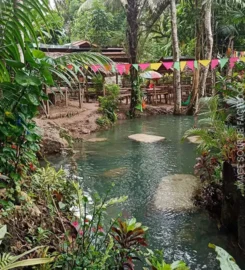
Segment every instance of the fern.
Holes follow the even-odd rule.
[[[0,255],[0,269],[2,269],[7,266],[13,262],[15,257],[13,256],[9,253],[4,253]]]

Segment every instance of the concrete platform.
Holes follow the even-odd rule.
[[[140,142],[147,143],[152,143],[165,140],[165,137],[157,136],[153,135],[141,134],[134,134],[127,137],[129,138],[129,139]]]

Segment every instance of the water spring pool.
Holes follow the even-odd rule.
[[[150,248],[164,249],[165,259],[170,261],[181,259],[187,262],[191,269],[219,269],[214,252],[207,247],[210,242],[223,247],[232,253],[226,235],[219,232],[214,221],[210,220],[208,216],[204,211],[196,210],[191,212],[170,210],[162,211],[157,210],[153,202],[157,188],[163,177],[174,174],[193,174],[193,168],[195,161],[195,145],[188,143],[180,143],[181,138],[186,130],[193,126],[193,117],[158,116],[124,122],[107,131],[100,132],[93,136],[108,139],[103,142],[84,142],[76,146],[77,153],[76,158],[82,188],[91,193],[97,191],[102,197],[114,181],[113,197],[128,195],[128,200],[117,208],[113,208],[109,215],[113,215],[121,211],[124,217],[129,217],[133,216],[150,228],[148,241]],[[129,140],[128,136],[135,133],[144,133],[166,137],[166,141],[150,144],[139,143]],[[66,159],[58,158],[53,161],[57,166],[66,163]],[[171,194],[167,194],[170,201],[175,199]]]

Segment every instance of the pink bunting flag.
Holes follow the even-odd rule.
[[[236,62],[238,61],[238,57],[231,57],[230,60],[230,68],[233,68],[234,67]]]
[[[164,62],[162,63],[164,67],[168,70],[171,68],[172,68],[173,64],[173,62]]]
[[[139,66],[141,69],[143,71],[149,67],[151,65],[148,63],[144,63],[146,64],[139,64]]]
[[[123,64],[117,64],[116,66],[117,70],[121,76],[124,72],[125,70],[125,65]]]
[[[193,72],[194,68],[194,61],[187,61],[186,65],[189,67],[187,68],[190,68]]]
[[[99,65],[92,65],[91,68],[94,72],[96,72],[102,67]]]
[[[211,62],[211,70],[212,70],[218,66],[219,62],[219,60],[217,59],[213,59]]]
[[[131,68],[131,64],[125,64],[125,73],[128,74],[129,74],[130,68]]]

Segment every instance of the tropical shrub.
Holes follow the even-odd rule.
[[[151,250],[150,253],[146,259],[147,264],[151,267],[152,270],[188,270],[190,269],[184,262],[180,261],[176,261],[171,264],[166,263],[163,258],[163,252],[158,250],[157,250],[153,253]],[[149,268],[144,268],[145,270]]]
[[[105,86],[106,94],[107,95],[103,97],[99,97],[100,110],[105,118],[110,120],[111,123],[115,123],[117,120],[117,116],[116,111],[118,107],[118,101],[119,91],[120,89],[118,85],[114,84],[109,85],[109,84]]]
[[[147,246],[146,239],[146,232],[149,228],[142,226],[142,224],[137,222],[135,218],[132,219],[124,221],[118,219],[114,225],[111,229],[111,234],[114,240],[114,246],[115,254],[117,265],[120,269],[124,269],[124,267],[128,267],[130,269],[134,267],[133,260],[140,259],[137,257],[141,246]]]

